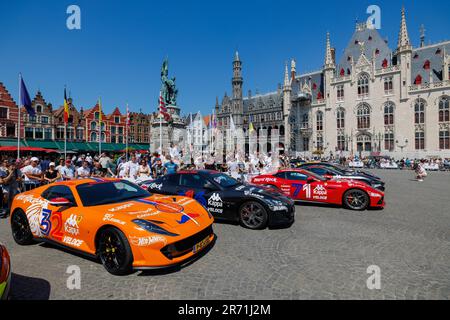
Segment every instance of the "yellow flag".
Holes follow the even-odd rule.
[[[254,128],[252,122],[250,122],[249,127],[249,132],[250,134],[254,131],[256,130]]]

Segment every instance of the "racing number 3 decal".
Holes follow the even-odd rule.
[[[42,212],[42,219],[40,225],[40,229],[42,234],[46,236],[49,236],[57,240],[61,240],[63,236],[62,227],[62,213],[60,212],[52,212],[51,210],[47,209],[43,209]],[[55,228],[51,227],[56,223],[56,227]]]

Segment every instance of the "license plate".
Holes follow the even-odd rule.
[[[195,253],[201,250],[207,246],[211,241],[210,236],[207,236],[205,239],[196,244],[193,248],[193,253]]]

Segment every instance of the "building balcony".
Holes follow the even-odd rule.
[[[326,104],[326,100],[324,99],[318,99],[310,104],[313,106],[317,106],[324,105]]]
[[[409,86],[409,92],[412,93],[423,91],[431,90],[436,89],[443,89],[441,88],[449,89],[450,87],[450,80],[445,80],[445,81],[429,83],[426,83],[417,85],[413,85]]]
[[[375,75],[382,75],[386,74],[400,71],[400,66],[398,65],[394,65],[392,66],[376,70],[375,71]]]

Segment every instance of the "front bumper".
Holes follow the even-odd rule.
[[[269,219],[269,227],[272,227],[284,225],[290,225],[294,223],[295,219],[295,204],[291,204],[287,206],[288,210],[280,211],[271,211],[271,215]]]
[[[174,243],[169,244],[157,251],[155,250],[140,250],[140,257],[133,262],[133,269],[138,270],[148,270],[163,269],[182,265],[186,264],[199,257],[213,245],[216,239],[216,235],[214,233],[211,225],[200,232],[184,239],[182,239]],[[201,242],[207,239],[209,240],[207,245],[195,252],[193,247],[200,242]]]

